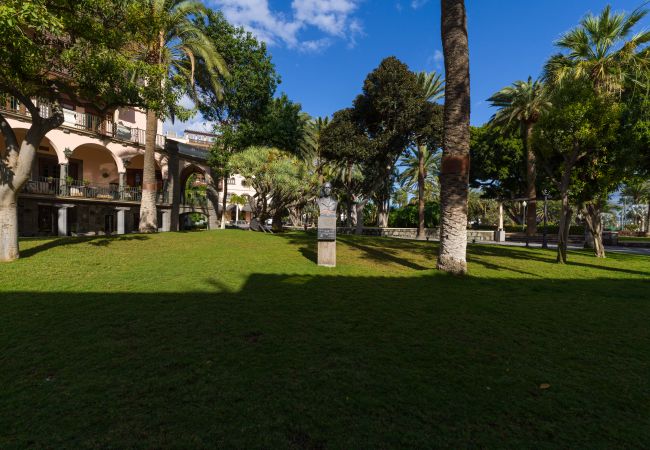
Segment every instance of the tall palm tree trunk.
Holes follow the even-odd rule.
[[[527,122],[524,126],[524,140],[526,151],[526,183],[527,181],[526,195],[528,204],[526,220],[526,234],[529,236],[533,236],[537,231],[537,219],[536,200],[537,196],[536,191],[536,156],[532,147],[532,143],[533,123]]]
[[[419,221],[418,224],[417,239],[424,239],[425,231],[425,178],[426,174],[425,171],[425,158],[424,149],[422,146],[418,146],[418,217]]]
[[[648,209],[646,219],[646,224],[645,235],[646,237],[650,237],[650,199],[648,202]]]
[[[142,197],[140,207],[140,216],[139,231],[142,233],[152,233],[158,231],[156,202],[157,192],[157,188],[155,160],[155,143],[157,132],[157,126],[158,118],[154,110],[148,109],[146,112],[146,135],[144,160],[143,169],[143,176]]]
[[[467,236],[467,209],[469,176],[470,118],[470,98],[469,53],[465,4],[463,0],[441,0],[442,12],[442,36],[446,74],[443,150],[440,179],[441,187],[441,213],[440,250],[437,265],[438,269],[457,274],[464,274],[467,270],[466,256]]]

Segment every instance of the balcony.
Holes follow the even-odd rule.
[[[88,133],[95,134],[122,142],[126,142],[140,146],[144,146],[146,142],[146,130],[136,128],[128,127],[122,124],[114,122],[112,117],[102,117],[89,113],[85,113],[63,108],[64,120],[62,128]],[[7,115],[27,118],[32,119],[29,111],[12,96],[5,102],[0,102],[0,111]],[[42,118],[48,118],[51,114],[51,106],[46,102],[35,100],[35,104],[39,108]],[[165,136],[161,135],[156,135],[156,147],[160,148],[164,148],[165,144]]]
[[[72,180],[65,181],[58,178],[48,177],[38,177],[27,182],[23,188],[23,193],[27,194],[48,196],[73,199],[83,199],[114,202],[140,202],[142,197],[142,192],[140,187],[135,187],[125,186],[121,188],[115,184],[103,185],[86,181]],[[166,191],[162,190],[157,193],[156,203],[168,203],[168,197]]]

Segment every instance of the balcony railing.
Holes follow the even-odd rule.
[[[126,141],[137,145],[144,146],[146,142],[146,130],[127,126],[121,123],[115,123],[112,117],[103,117],[89,113],[85,113],[63,108],[64,122],[62,126],[67,128],[71,128],[76,130],[94,133],[120,141]],[[13,97],[9,97],[6,102],[0,102],[0,110],[10,114],[30,118],[31,116],[26,107]],[[39,100],[35,100],[35,104],[39,109],[41,117],[46,118],[50,117],[51,113],[51,107],[47,102]],[[161,135],[156,135],[156,147],[163,148],[165,144],[165,136]]]
[[[135,187],[125,186],[121,188],[117,184],[101,185],[77,180],[69,181],[65,181],[58,178],[48,177],[41,177],[28,181],[23,188],[23,192],[29,194],[44,195],[60,197],[114,201],[140,202],[142,198],[142,191],[140,187]],[[162,190],[157,192],[157,203],[168,203],[167,191]]]

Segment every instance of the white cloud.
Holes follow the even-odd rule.
[[[428,3],[428,0],[412,0],[411,3],[411,7],[414,9],[418,9]]]
[[[243,26],[269,45],[282,45],[303,51],[318,51],[332,44],[332,37],[347,40],[349,44],[354,45],[355,37],[363,33],[361,25],[353,16],[356,11],[361,0],[293,0],[291,4],[291,13],[287,14],[272,10],[269,0],[211,0],[215,5],[222,10],[227,19],[237,25]],[[300,34],[310,30],[316,30],[325,36],[314,39],[302,39]]]
[[[432,66],[434,66],[439,69],[442,68],[442,63],[444,60],[444,56],[441,50],[435,50],[433,55],[428,58],[427,61],[427,65]]]

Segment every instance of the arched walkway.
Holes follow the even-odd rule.
[[[207,197],[206,193],[207,189],[207,184],[205,171],[198,166],[193,164],[189,164],[181,170],[180,181],[180,194],[181,203],[185,205],[204,206],[207,202]]]
[[[179,226],[181,231],[194,230],[207,230],[209,227],[209,219],[208,215],[202,212],[188,212],[180,215]]]
[[[144,160],[144,155],[140,153],[126,160],[129,163],[125,163],[126,171],[126,185],[130,187],[142,187]],[[158,186],[158,190],[162,190],[164,184],[162,174],[161,167],[158,161],[156,161],[156,179]]]
[[[106,148],[100,145],[94,144],[82,144],[73,150],[71,154],[68,158],[68,176],[76,181],[81,181],[85,184],[91,184],[104,186],[112,184],[119,185],[119,170],[120,162],[116,156]]]
[[[60,163],[65,162],[65,156],[58,149],[55,145],[49,138],[45,137],[40,143],[35,156],[32,167],[32,180],[36,180],[40,178],[58,178],[60,175]],[[28,130],[20,128],[14,128],[14,132],[18,141],[19,145],[24,138]],[[4,138],[0,133],[0,152],[6,149]]]

